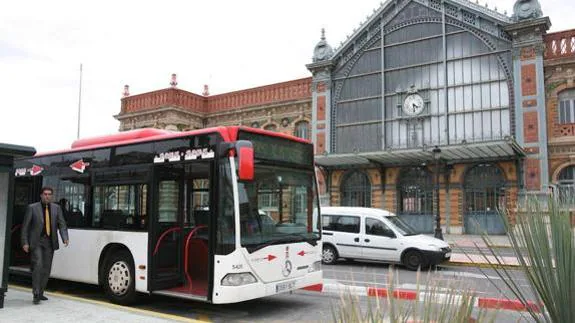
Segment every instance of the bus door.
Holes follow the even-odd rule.
[[[10,232],[11,236],[11,249],[10,266],[28,266],[30,263],[30,256],[21,249],[21,229],[23,221],[28,205],[39,200],[40,191],[42,184],[42,179],[41,175],[36,177],[16,177],[14,183],[14,198],[12,218],[12,227]]]
[[[150,231],[150,256],[151,270],[150,291],[174,288],[184,285],[183,264],[183,251],[184,229],[183,225],[184,219],[184,166],[180,165],[169,165],[155,166],[154,171],[153,198]]]
[[[212,215],[214,211],[212,205],[211,187],[212,183],[212,172],[213,162],[207,161],[196,161],[186,165],[186,217],[185,222],[186,232],[184,246],[184,273],[186,276],[186,283],[187,291],[192,294],[198,296],[207,297],[208,293],[211,276],[211,261],[209,249],[209,242],[213,232],[211,224],[213,223]]]

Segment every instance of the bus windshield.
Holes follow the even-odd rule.
[[[319,238],[318,233],[313,230],[313,212],[317,205],[314,171],[257,164],[255,168],[255,176],[253,181],[239,184],[240,219],[241,233],[241,245],[247,248],[250,253],[270,245],[285,243],[306,241],[314,245]]]

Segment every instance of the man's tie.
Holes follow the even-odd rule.
[[[47,236],[50,236],[50,214],[48,209],[48,205],[46,205],[45,208],[45,222],[46,232]]]

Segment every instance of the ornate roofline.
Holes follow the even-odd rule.
[[[166,107],[176,107],[191,112],[206,114],[218,113],[226,110],[260,106],[268,104],[273,104],[287,102],[295,102],[303,100],[311,99],[311,89],[312,77],[298,79],[246,89],[210,96],[203,96],[190,92],[175,88],[168,88],[130,96],[123,97],[121,100],[121,111],[119,117],[133,113],[160,109]]]
[[[514,22],[511,17],[489,8],[467,0],[388,0],[381,3],[380,7],[374,10],[372,14],[367,16],[365,21],[360,22],[359,28],[354,28],[354,32],[345,39],[340,45],[335,48],[332,57],[333,60],[337,60],[342,54],[346,52],[353,43],[358,35],[360,35],[365,32],[368,27],[372,27],[374,21],[377,21],[384,12],[392,5],[401,6],[400,9],[402,8],[411,2],[417,2],[428,7],[433,8],[430,2],[437,2],[440,6],[444,3],[448,3],[451,5],[459,6],[485,19],[494,21],[501,25],[506,25]],[[379,24],[379,28],[381,28],[381,21]],[[396,14],[400,11],[398,10]]]

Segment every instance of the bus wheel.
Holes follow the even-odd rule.
[[[136,299],[134,266],[132,258],[129,252],[125,250],[122,250],[112,255],[105,266],[103,283],[106,293],[112,302],[115,303],[125,305],[133,303]]]
[[[338,258],[337,252],[334,247],[333,247],[329,245],[325,245],[323,246],[322,257],[322,263],[330,265],[335,264]]]

